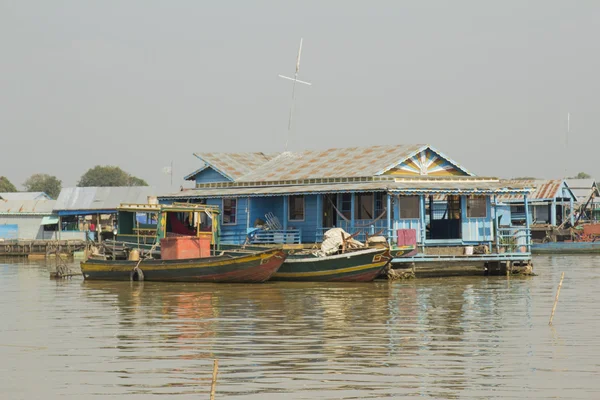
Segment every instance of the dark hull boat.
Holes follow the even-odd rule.
[[[373,281],[382,271],[391,259],[389,248],[371,248],[364,250],[359,250],[328,256],[319,256],[295,254],[290,254],[283,264],[270,280],[289,281],[327,281],[350,282],[366,282]]]
[[[203,258],[167,260],[155,260],[151,259],[139,261],[117,260],[100,260],[90,259],[81,263],[81,269],[85,280],[116,280],[123,281],[134,280],[157,281],[203,282],[253,283],[267,281],[279,269],[286,258],[286,253],[280,249],[272,249],[238,256],[227,254]]]

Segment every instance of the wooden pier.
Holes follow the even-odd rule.
[[[27,257],[31,256],[36,257],[52,257],[57,254],[71,256],[78,251],[83,251],[86,247],[86,242],[82,240],[58,240],[10,240],[8,241],[0,241],[0,257],[4,256],[19,257]]]

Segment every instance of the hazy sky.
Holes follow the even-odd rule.
[[[192,152],[211,151],[283,151],[291,99],[291,82],[278,78],[277,74],[293,74],[299,38],[304,38],[300,78],[314,83],[312,87],[298,87],[294,135],[290,141],[290,150],[378,144],[427,143],[441,150],[478,175],[558,177],[584,170],[600,178],[600,115],[598,111],[600,88],[600,1],[324,1],[55,1],[0,0],[0,173],[19,185],[31,174],[41,172],[57,175],[66,186],[74,185],[82,173],[96,164],[115,164],[168,192],[170,178],[161,172],[173,159],[178,190],[182,177],[200,165]],[[572,113],[568,152],[565,148],[566,112]]]

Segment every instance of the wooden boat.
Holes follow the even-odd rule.
[[[389,248],[380,247],[361,250],[350,251],[340,254],[325,256],[318,256],[302,254],[290,254],[277,272],[272,276],[271,280],[286,281],[327,281],[350,282],[366,282],[373,281],[382,271],[391,259]]]
[[[533,243],[531,246],[531,250],[532,254],[589,254],[600,253],[600,240],[595,241],[571,241],[539,243]]]
[[[266,281],[279,269],[286,258],[286,253],[280,249],[270,249],[260,252],[255,252],[238,256],[227,254],[203,258],[168,260],[160,260],[151,259],[138,261],[120,260],[103,260],[89,259],[81,264],[81,269],[85,280],[117,280],[124,281],[133,280],[156,281],[205,282],[253,283]]]

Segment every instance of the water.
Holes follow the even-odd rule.
[[[10,263],[0,260],[0,391],[2,399],[81,399],[94,398],[145,399],[149,398],[208,399],[214,358],[220,359],[216,399],[386,399],[392,397],[411,397],[449,399],[531,398],[590,399],[600,398],[600,295],[600,257],[595,256],[535,257],[536,277],[469,277],[360,284],[271,283],[251,285],[85,282],[79,277],[68,280],[50,281],[45,263]],[[561,270],[566,274],[552,328],[548,322]]]

